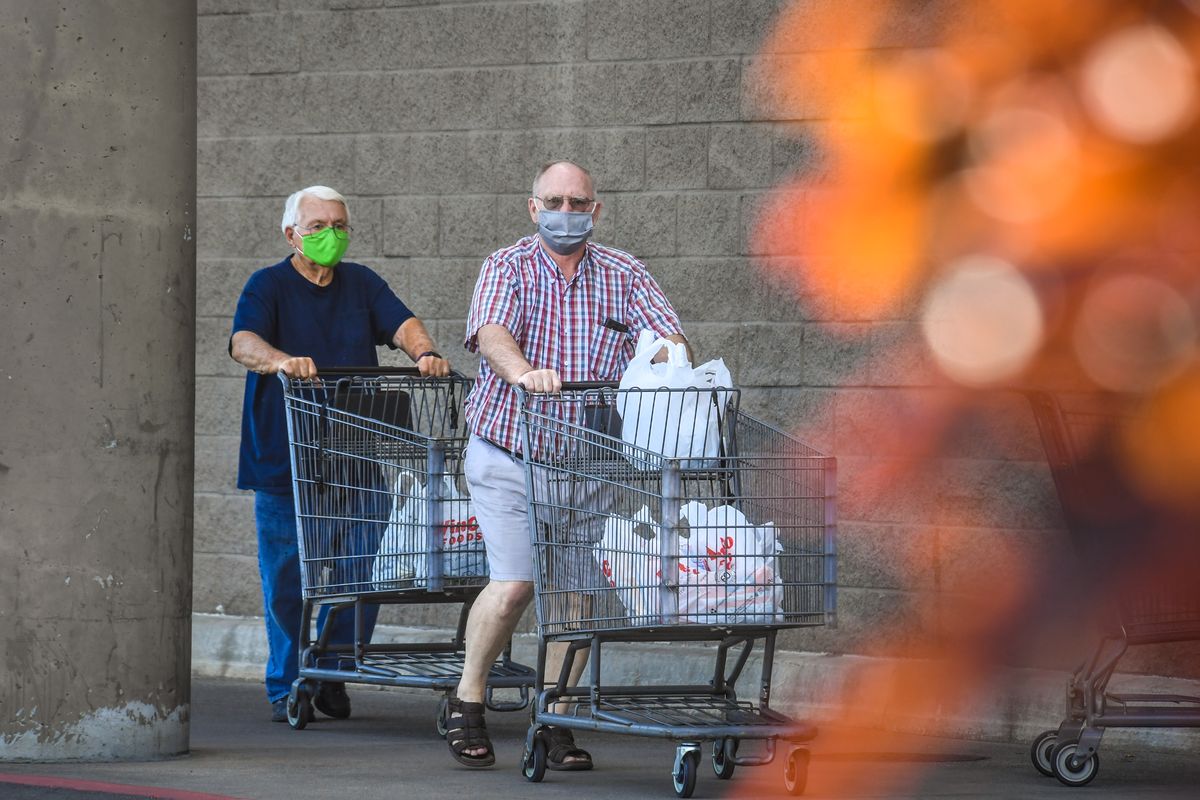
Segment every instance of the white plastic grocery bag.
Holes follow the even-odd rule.
[[[678,582],[678,622],[713,625],[736,624],[771,624],[779,621],[782,610],[782,587],[775,570],[775,555],[780,549],[772,522],[756,527],[736,507],[724,505],[711,509],[693,500],[680,508],[680,518],[686,521],[690,536],[679,536]],[[657,623],[663,614],[661,564],[658,539],[659,525],[645,505],[631,518],[611,516],[606,520],[604,538],[595,546],[595,557],[610,586],[615,589],[633,624]]]
[[[378,590],[404,588],[403,582],[424,579],[428,574],[427,564],[429,544],[427,519],[429,502],[428,490],[413,471],[401,469],[395,481],[394,488],[395,504],[372,569],[372,580]],[[441,509],[440,529],[443,550],[442,571],[445,577],[487,576],[487,568],[483,537],[472,509],[470,498],[459,491],[452,476],[443,476],[440,481],[441,500],[437,507]]]
[[[693,500],[681,507],[681,517],[688,521],[690,536],[680,541],[679,621],[701,624],[771,624],[777,622],[781,613],[782,587],[776,575],[775,555],[780,549],[772,522],[756,527],[735,506],[723,505],[710,509]]]
[[[686,347],[644,330],[640,333],[635,353],[621,379],[619,387],[622,391],[619,396],[617,409],[622,421],[622,437],[625,442],[668,458],[680,458],[682,468],[703,468],[711,465],[720,452],[720,435],[722,416],[729,394],[718,390],[732,388],[731,374],[721,358],[713,360],[694,368],[688,359]],[[669,355],[665,362],[653,363],[652,359],[664,347]],[[656,392],[655,389],[692,389],[709,391],[675,392]],[[631,450],[627,457],[636,460]]]
[[[616,589],[619,598],[629,617],[635,618],[658,614],[658,597],[660,589],[657,526],[646,505],[631,518],[612,515],[606,518],[603,538],[596,544],[594,555],[609,586]]]

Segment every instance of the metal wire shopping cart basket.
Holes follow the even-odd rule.
[[[1146,497],[1144,489],[1131,483],[1126,445],[1138,435],[1130,410],[1114,398],[1081,399],[1067,408],[1049,393],[1037,392],[1028,395],[1074,548],[1081,559],[1082,585],[1072,593],[1083,598],[1099,625],[1099,642],[1067,682],[1067,714],[1057,729],[1044,731],[1031,745],[1031,760],[1038,771],[1071,787],[1088,784],[1099,771],[1099,744],[1106,728],[1200,728],[1200,698],[1164,693],[1121,693],[1109,691],[1109,682],[1129,646],[1200,640],[1200,538],[1196,534],[1194,515],[1180,514]]]
[[[462,376],[423,379],[415,369],[380,367],[324,371],[312,381],[283,377],[304,603],[299,676],[288,697],[288,721],[301,730],[309,719],[314,682],[322,680],[432,689],[443,693],[436,718],[439,733],[446,735],[447,699],[457,685],[463,668],[465,624],[472,603],[487,581],[486,556],[462,475],[462,455],[467,436],[462,404],[471,382]],[[461,605],[456,633],[450,641],[373,644],[365,634],[364,612],[368,604],[428,604],[456,603]],[[488,705],[498,711],[525,708],[534,670],[512,661],[510,647],[495,662],[488,678]],[[337,614],[354,614],[356,635],[353,644],[332,644],[328,635]],[[313,637],[313,615],[327,605],[329,617],[320,635]],[[520,699],[504,701],[492,695],[493,689],[517,689]]]
[[[520,395],[524,458],[535,559],[535,596],[539,636],[538,681],[545,687],[548,642],[565,642],[569,654],[557,676],[537,695],[523,761],[526,779],[540,782],[546,769],[547,725],[676,739],[673,785],[679,797],[692,795],[703,741],[713,741],[713,769],[720,778],[729,778],[736,767],[771,763],[778,742],[786,743],[784,782],[789,792],[803,792],[813,727],[770,708],[771,674],[778,630],[835,623],[835,461],[739,410],[737,390],[620,390],[608,384],[567,383],[560,395]],[[713,679],[702,685],[611,686],[604,682],[602,648],[609,643],[715,641]],[[761,647],[761,677],[744,698],[736,687],[758,643]],[[589,648],[591,664],[583,686],[569,687],[568,671],[576,655]],[[752,752],[738,752],[742,740],[759,740]]]

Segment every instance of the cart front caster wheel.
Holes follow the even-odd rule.
[[[286,708],[288,724],[295,730],[301,730],[305,728],[308,722],[313,715],[311,704],[311,692],[306,685],[292,686],[287,701]]]
[[[547,760],[547,746],[543,737],[539,734],[534,737],[531,748],[526,750],[523,757],[522,771],[525,778],[530,782],[541,782],[545,776]]]
[[[803,794],[806,787],[810,755],[808,750],[803,748],[795,748],[790,750],[785,760],[783,774],[784,787],[789,795],[798,796]]]
[[[699,754],[698,749],[689,749],[677,755],[675,767],[672,775],[673,787],[677,796],[681,798],[690,798],[694,791],[698,772]]]
[[[1033,742],[1030,749],[1030,757],[1033,765],[1038,772],[1045,776],[1054,777],[1053,760],[1053,752],[1058,743],[1058,730],[1047,730],[1039,735]]]
[[[436,720],[436,729],[439,736],[444,739],[448,733],[448,722],[449,716],[448,697],[443,696],[439,702]]]
[[[1075,743],[1061,745],[1053,754],[1054,776],[1067,786],[1076,787],[1084,786],[1093,780],[1099,770],[1099,757],[1097,753],[1077,757],[1077,747]]]
[[[733,738],[728,738],[714,742],[713,748],[712,763],[714,772],[719,779],[726,780],[731,778],[735,770],[734,760],[738,749],[738,740]]]

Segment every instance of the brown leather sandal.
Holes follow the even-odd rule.
[[[584,771],[593,769],[593,764],[590,754],[586,751],[576,746],[572,731],[568,728],[557,726],[549,727],[547,735],[547,768],[556,771]]]
[[[466,767],[477,768],[489,767],[495,763],[495,758],[484,717],[485,704],[477,702],[465,702],[456,697],[449,698],[446,725],[447,729],[446,740],[455,760]],[[470,754],[466,751],[482,747],[487,749],[485,753],[477,755]]]

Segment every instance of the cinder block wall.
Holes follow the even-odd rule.
[[[797,291],[762,273],[750,230],[769,187],[795,172],[819,178],[827,168],[815,138],[845,121],[833,119],[819,33],[766,57],[758,51],[784,0],[200,0],[196,539],[194,608],[205,613],[260,614],[251,498],[233,488],[243,374],[225,351],[235,299],[250,272],[286,255],[278,226],[284,196],[305,184],[326,183],[349,195],[355,234],[348,256],[377,268],[422,318],[459,369],[472,373],[475,362],[460,348],[465,313],[479,265],[486,254],[531,230],[524,203],[535,166],[552,157],[574,158],[592,168],[606,209],[595,238],[642,257],[672,298],[701,357],[725,357],[751,410],[840,458],[840,629],[787,634],[787,647],[914,656],[943,635],[939,610],[982,587],[969,585],[980,563],[996,562],[995,580],[1007,580],[1002,564],[1013,555],[1035,558],[1063,545],[1059,511],[1032,420],[1020,398],[1000,399],[997,409],[956,431],[945,459],[920,467],[903,463],[892,445],[912,403],[926,402],[931,373],[911,314],[864,320],[835,299]],[[919,2],[880,42],[887,47],[926,46],[939,15],[968,13],[970,2]],[[813,80],[797,97],[756,82],[754,66],[763,57],[800,59]],[[860,478],[878,467],[894,469],[881,487]],[[803,271],[802,253],[773,265]],[[919,614],[910,609],[913,599],[931,600]]]

